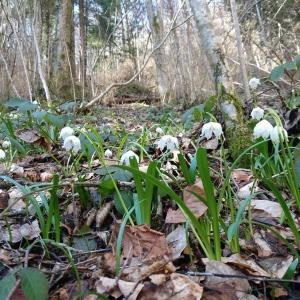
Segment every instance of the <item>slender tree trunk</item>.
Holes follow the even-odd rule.
[[[235,32],[236,38],[236,43],[240,65],[240,70],[242,77],[245,94],[246,95],[246,99],[250,99],[251,97],[250,89],[249,89],[247,72],[246,68],[245,57],[243,49],[242,41],[239,24],[238,18],[236,5],[236,1],[234,0],[230,0],[231,9]]]
[[[209,9],[205,0],[189,0],[190,6],[194,15],[195,20],[200,43],[201,47],[206,55],[209,67],[207,71],[210,79],[215,85],[216,91],[217,93],[219,88],[219,83],[229,88],[229,81],[224,77],[223,63],[221,59],[221,48],[217,45],[214,31],[211,20]]]
[[[58,91],[58,96],[64,99],[69,99],[74,97],[75,91],[74,92],[75,86],[74,84],[75,80],[75,67],[74,44],[74,39],[73,16],[73,5],[72,0],[62,0],[59,13],[59,18],[57,34],[58,43],[57,50],[57,56],[56,63],[54,67],[54,71],[56,84],[55,84],[57,93]]]
[[[164,45],[154,52],[154,59],[156,67],[156,77],[157,85],[159,92],[161,98],[168,101],[171,97],[171,92],[170,81],[168,75],[167,65],[165,52],[164,49]],[[155,12],[152,0],[147,0],[146,5],[148,18],[152,33],[153,47],[154,48],[160,43],[163,38],[164,30],[162,17],[160,9],[161,8],[160,1],[156,6],[157,8]]]
[[[86,69],[87,55],[86,50],[87,46],[86,33],[86,9],[85,0],[79,0],[79,17],[80,37],[80,77],[82,89],[82,100],[86,99],[85,98],[86,88]]]

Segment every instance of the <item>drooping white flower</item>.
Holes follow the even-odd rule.
[[[38,105],[38,101],[36,100],[31,103],[37,105]]]
[[[59,138],[63,140],[65,140],[67,137],[72,136],[73,136],[74,132],[74,130],[70,127],[67,126],[67,127],[62,128],[60,132]]]
[[[64,139],[63,148],[67,149],[65,150],[67,151],[71,151],[75,154],[77,154],[81,149],[81,143],[79,138],[73,135],[69,136]]]
[[[279,126],[275,126],[272,130],[270,134],[270,138],[275,144],[279,144],[280,140],[283,140],[284,138],[288,138],[288,134],[286,130],[283,127]]]
[[[107,149],[104,154],[105,157],[107,158],[111,158],[113,155],[112,151],[109,149]]]
[[[158,127],[156,129],[156,133],[161,134],[165,133],[164,132],[162,128]]]
[[[254,77],[249,80],[249,85],[250,89],[254,90],[257,89],[257,88],[260,83],[260,79]]]
[[[0,158],[1,160],[5,159],[6,155],[6,154],[1,148],[0,151]]]
[[[201,136],[203,136],[207,139],[211,139],[213,135],[218,139],[221,137],[222,133],[223,133],[221,124],[216,122],[210,122],[203,125],[202,130]]]
[[[179,143],[177,138],[170,135],[164,135],[158,142],[158,147],[160,150],[164,150],[162,149],[167,148],[167,150],[173,151],[179,148]]]
[[[128,166],[130,165],[130,159],[131,157],[135,157],[138,163],[139,163],[139,158],[137,154],[130,150],[122,154],[120,161],[122,165],[123,164],[124,164]]]
[[[264,115],[264,110],[259,107],[257,107],[253,109],[251,113],[252,120],[253,119],[258,120],[258,121],[262,119]]]
[[[254,126],[254,130],[253,134],[255,139],[262,137],[264,139],[270,138],[269,137],[273,129],[273,126],[267,120],[263,120],[256,124],[255,128]]]
[[[6,149],[10,147],[11,146],[11,142],[9,141],[5,141],[2,143],[2,147]]]

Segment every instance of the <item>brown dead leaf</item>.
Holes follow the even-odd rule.
[[[206,281],[205,286],[215,292],[219,293],[219,298],[212,297],[212,299],[241,299],[247,295],[251,288],[249,283],[246,279],[236,278],[228,278],[213,276],[208,276]],[[202,260],[206,266],[206,272],[211,273],[227,275],[242,275],[242,273],[234,269],[228,265],[220,261],[214,261],[207,259],[202,259]],[[206,297],[205,299],[211,299]]]
[[[27,143],[32,144],[39,142],[42,138],[36,130],[30,129],[23,128],[16,130],[16,132],[15,133],[18,138]]]
[[[183,199],[186,205],[197,218],[201,217],[207,210],[207,206],[195,196],[191,193],[188,191],[191,191],[199,195],[204,198],[205,198],[205,194],[203,185],[201,179],[197,179],[194,185],[188,186],[184,189],[183,195]],[[173,224],[182,223],[186,221],[185,217],[183,214],[180,209],[175,210],[169,209],[166,218],[165,223],[169,223]]]
[[[231,175],[231,179],[235,182],[238,187],[240,188],[245,185],[249,183],[250,183],[250,181],[253,177],[251,170],[239,169],[234,169]]]
[[[208,150],[216,150],[218,148],[219,144],[218,140],[217,138],[213,138],[215,139],[205,140],[203,141],[201,145],[204,148]]]
[[[187,247],[186,236],[186,231],[183,226],[178,226],[175,230],[170,233],[166,238],[168,243],[169,248],[171,249],[172,255],[172,259],[176,259],[179,258],[184,249]]]
[[[153,260],[165,257],[171,257],[171,252],[168,246],[167,241],[164,234],[160,232],[151,229],[146,225],[140,225],[138,226],[126,226],[123,236],[122,243],[122,255],[125,257],[139,257],[140,261],[144,261]],[[113,227],[111,243],[113,249],[116,249],[116,242],[118,234],[119,228],[119,224],[116,223]]]
[[[11,242],[15,243],[20,241],[24,238],[28,240],[34,239],[34,238],[38,237],[41,231],[37,220],[35,220],[30,224],[31,223],[26,223],[22,225],[18,224],[16,224],[10,225],[9,229],[3,226],[0,227],[0,241]]]
[[[260,233],[256,232],[255,232],[253,236],[254,241],[257,246],[257,250],[259,258],[260,257],[267,257],[271,256],[273,252],[270,246],[267,242],[261,235]]]
[[[221,261],[227,264],[230,264],[254,276],[265,276],[269,278],[270,274],[260,267],[253,259],[249,258],[243,257],[239,254],[234,254],[229,257],[223,257],[222,256]]]
[[[254,181],[245,185],[238,190],[237,194],[238,198],[242,200],[245,199],[251,195],[251,194],[259,191],[259,188],[257,187],[257,183],[254,182]]]
[[[154,299],[161,300],[165,300],[169,299],[176,300],[200,300],[202,296],[203,292],[203,288],[191,280],[188,276],[182,274],[174,273],[170,275],[157,274],[150,277],[152,284],[145,284],[145,286],[139,295],[139,299],[144,300],[150,300]]]
[[[280,220],[282,213],[282,209],[279,203],[275,202],[276,201],[264,200],[252,200],[251,202],[251,206],[253,210],[252,215],[253,219],[259,221],[270,224],[278,224]]]
[[[45,171],[40,174],[40,178],[42,182],[48,182],[52,180],[53,176],[53,172]]]
[[[101,294],[105,293],[111,296],[116,299],[122,296],[129,300],[133,300],[137,299],[138,296],[144,285],[142,284],[138,284],[134,282],[130,282],[122,280],[113,279],[106,277],[101,277],[97,280],[95,284],[97,292]]]
[[[271,274],[272,277],[281,279],[284,275],[288,269],[294,258],[290,255],[286,257],[279,256],[275,257],[265,258],[259,262],[260,265]]]
[[[8,204],[9,206],[13,204],[16,200],[18,198],[22,197],[23,195],[23,193],[16,188],[12,188],[8,191],[9,197]],[[15,203],[11,208],[11,211],[14,212],[19,212],[23,211],[26,206],[25,202],[21,199]]]

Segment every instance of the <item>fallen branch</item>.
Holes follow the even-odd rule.
[[[174,26],[175,23],[178,17],[179,13],[183,7],[185,3],[185,1],[183,1],[181,5],[177,11],[172,21],[170,28],[161,41],[148,55],[146,59],[141,67],[138,72],[133,75],[128,81],[121,83],[113,83],[108,86],[103,92],[96,96],[82,108],[84,109],[89,108],[99,101],[112,89],[116,87],[123,86],[125,86],[129,84],[135,80],[141,73],[144,69],[148,63],[153,54],[160,48],[161,48],[173,30],[174,30],[183,24],[191,18],[193,16],[190,16],[183,21],[183,22],[178,25]]]

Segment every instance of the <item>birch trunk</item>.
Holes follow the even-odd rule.
[[[160,95],[161,99],[168,101],[171,97],[171,90],[170,81],[168,76],[168,72],[165,52],[164,47],[165,46],[161,46],[154,54],[154,59],[156,67],[156,78],[158,90]],[[163,23],[161,12],[161,0],[157,3],[155,11],[154,6],[152,0],[147,0],[146,5],[148,18],[152,34],[153,48],[156,48],[159,43],[160,43],[164,36],[164,32]]]
[[[238,52],[239,61],[240,65],[240,70],[242,77],[243,83],[246,99],[250,99],[251,97],[250,89],[249,89],[247,72],[246,68],[245,57],[243,49],[242,41],[239,24],[236,6],[236,1],[234,0],[230,0],[231,9],[234,26],[236,38],[236,45]]]

